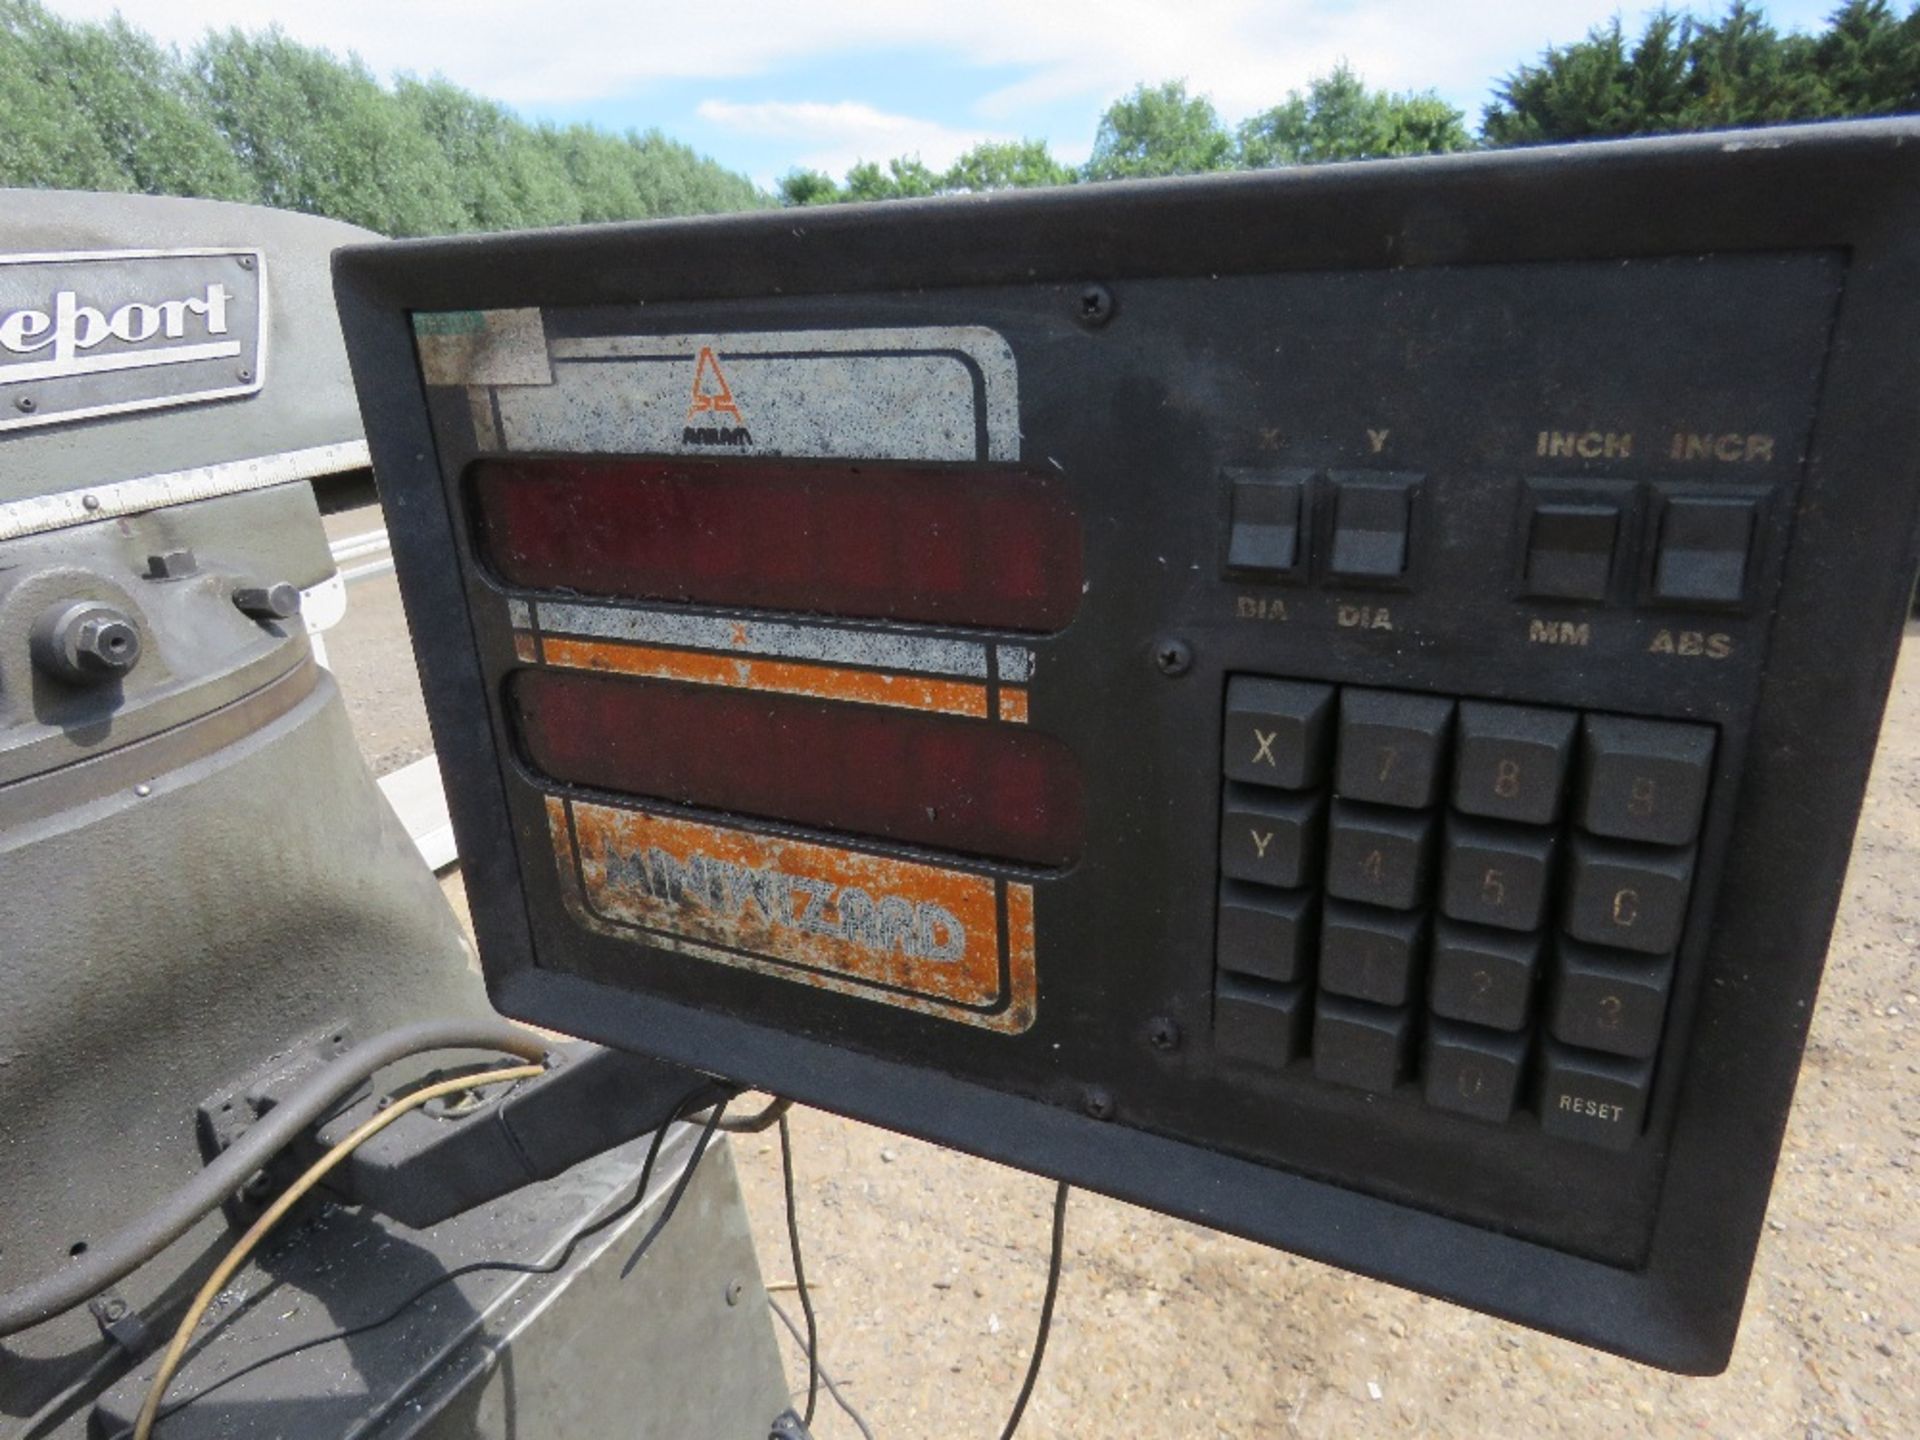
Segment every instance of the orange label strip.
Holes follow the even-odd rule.
[[[988,718],[987,687],[967,682],[903,674],[887,674],[819,665],[547,635],[543,639],[545,661],[554,666],[913,709],[974,718]]]
[[[635,927],[645,931],[648,944],[985,1028],[1016,1034],[1032,1026],[1036,1005],[1032,889],[979,875],[628,809],[547,798],[553,845],[570,909],[585,924],[632,938]]]

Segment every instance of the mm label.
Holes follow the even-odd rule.
[[[614,806],[547,798],[552,841],[568,907],[582,923],[665,949],[988,1029],[1015,1034],[1032,1027],[1036,1009],[1032,887],[981,875]]]

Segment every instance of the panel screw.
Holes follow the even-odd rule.
[[[242,383],[251,383],[254,377],[254,373],[251,368],[245,367],[241,367],[236,371],[238,380]]]
[[[1172,677],[1186,673],[1192,664],[1192,651],[1186,643],[1178,639],[1169,638],[1161,640],[1154,648],[1154,661],[1163,674]]]
[[[728,1306],[738,1306],[744,1292],[744,1285],[738,1278],[728,1282],[725,1291],[725,1301]]]
[[[1098,1120],[1107,1120],[1112,1118],[1116,1108],[1114,1099],[1111,1093],[1103,1087],[1096,1086],[1087,1088],[1083,1100],[1084,1109],[1089,1116]]]
[[[36,402],[32,396],[22,395],[17,398],[16,405],[19,410],[26,413],[32,413],[36,407]]]
[[[1105,325],[1113,316],[1114,302],[1111,294],[1103,285],[1091,284],[1082,288],[1077,298],[1075,309],[1076,320],[1087,328],[1098,328]]]
[[[89,511],[98,511],[101,507],[102,503],[96,495],[89,494],[84,496],[82,502],[83,508]]]
[[[1152,1019],[1149,1023],[1147,1033],[1150,1044],[1156,1049],[1163,1051],[1172,1051],[1177,1049],[1181,1042],[1181,1033],[1178,1024],[1170,1017],[1160,1016]]]
[[[254,258],[249,255],[242,255],[236,258],[241,269],[250,270],[254,268]]]
[[[144,798],[151,796],[152,792],[152,786],[148,783],[143,782],[134,786],[134,793],[137,797]]]
[[[281,620],[289,618],[298,613],[301,607],[300,591],[288,581],[268,584],[243,585],[232,592],[232,600],[236,607],[249,617],[261,620]]]

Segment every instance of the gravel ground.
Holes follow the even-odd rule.
[[[1676,1378],[1097,1196],[1075,1195],[1054,1335],[1022,1435],[1035,1437],[1512,1436],[1914,1437],[1920,1434],[1920,1226],[1910,1180],[1920,1156],[1920,1057],[1909,1044],[1920,1008],[1920,631],[1909,631],[1738,1346],[1729,1372],[1710,1381]],[[827,1368],[883,1440],[997,1436],[1029,1354],[1043,1281],[1051,1184],[817,1111],[794,1112],[801,1220]],[[390,576],[355,585],[348,619],[329,639],[368,760],[383,772],[430,749]],[[737,1145],[763,1271],[797,1321],[785,1240],[778,1148],[769,1134]],[[823,1393],[815,1433],[825,1440],[859,1435]],[[804,1357],[789,1347],[790,1374],[804,1382]]]

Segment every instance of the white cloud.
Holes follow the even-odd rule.
[[[279,24],[301,41],[360,54],[377,72],[432,71],[514,104],[581,102],[627,93],[655,79],[752,77],[831,53],[927,50],[974,65],[1019,68],[1025,75],[980,100],[983,121],[1018,131],[1020,114],[1033,104],[1083,99],[1092,112],[1137,81],[1183,76],[1233,119],[1265,107],[1344,57],[1377,86],[1435,88],[1464,102],[1550,42],[1572,40],[1614,12],[1609,0],[1025,0],[893,0],[727,0],[697,6],[646,0],[455,0],[184,0],[51,0],[64,14],[104,16],[115,10],[162,38],[190,44],[210,26]]]
[[[739,103],[712,98],[697,106],[698,114],[709,122],[743,134],[784,138],[796,147],[796,164],[838,176],[861,160],[882,161],[898,156],[918,156],[927,166],[940,171],[980,140],[1007,138],[992,132],[956,129],[925,119],[889,113],[860,102],[767,102]]]

